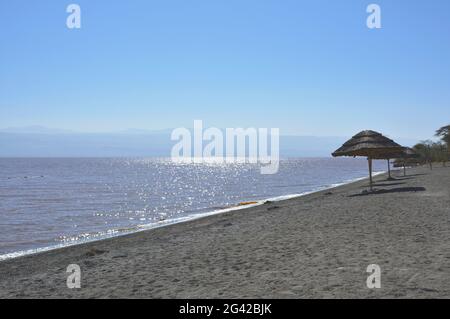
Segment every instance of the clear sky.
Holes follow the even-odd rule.
[[[194,119],[201,119],[207,127],[279,127],[282,134],[349,136],[362,129],[374,129],[391,136],[425,139],[431,137],[437,128],[450,123],[450,0],[371,0],[307,0],[134,0],[10,1],[0,0],[0,128],[35,125],[89,132],[122,130],[129,128],[160,129],[184,126],[192,127]],[[371,3],[380,4],[382,11],[382,30],[369,30],[366,25],[366,7]],[[81,5],[81,30],[71,30],[66,27],[66,8],[71,2]]]

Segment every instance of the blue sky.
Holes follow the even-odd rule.
[[[431,137],[438,127],[449,124],[450,102],[450,2],[446,0],[417,1],[247,0],[81,1],[28,1],[0,1],[0,128],[35,125],[91,132],[123,130],[129,128],[160,129],[184,126],[191,127],[194,119],[202,119],[205,126],[228,127],[279,127],[282,134],[328,136],[349,136],[363,129],[374,129],[391,136],[425,139]],[[366,27],[366,7],[371,3],[380,4],[382,11],[382,30],[371,30]],[[69,30],[66,26],[66,8],[71,2],[81,5],[81,30]]]

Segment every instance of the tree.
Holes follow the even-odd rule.
[[[450,125],[446,125],[448,126],[444,126],[437,130],[435,135],[441,138],[441,139],[446,145],[446,153],[445,151],[443,156],[445,157],[443,164],[449,160],[450,156]]]
[[[418,155],[420,156],[419,160],[422,165],[427,163],[430,165],[430,169],[433,169],[432,164],[433,160],[432,155],[432,146],[433,142],[429,140],[425,141],[423,141],[415,145],[413,148]]]
[[[443,166],[446,166],[446,162],[448,161],[448,150],[447,145],[441,142],[437,142],[432,144],[432,156],[434,161],[437,162],[442,162]]]
[[[450,125],[446,125],[448,126],[444,126],[437,130],[435,135],[441,138],[443,142],[445,142],[447,145],[448,147],[450,144]]]

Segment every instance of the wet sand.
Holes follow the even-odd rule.
[[[401,172],[395,172],[396,181],[386,181],[386,176],[377,176],[377,193],[366,195],[361,192],[368,187],[366,180],[298,198],[208,217],[193,221],[124,236],[13,259],[0,262],[0,298],[450,298],[450,168],[437,167],[432,171],[424,167],[408,170],[408,177],[401,176]],[[381,289],[368,289],[366,284],[368,264],[378,264],[381,268]],[[68,289],[66,268],[69,264],[78,264],[81,268],[81,289]]]

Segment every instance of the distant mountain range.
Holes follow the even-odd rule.
[[[172,147],[176,142],[170,140],[172,129],[152,131],[137,129],[132,129],[109,133],[81,133],[68,130],[52,129],[40,126],[32,126],[28,127],[0,129],[0,157],[170,157]],[[350,137],[325,137],[303,136],[280,136],[280,157],[327,157]],[[395,139],[400,144],[410,146],[418,142],[413,139]]]
[[[42,126],[34,125],[36,126],[16,127],[12,127],[1,129],[0,127],[0,133],[7,133],[28,134],[86,134],[88,133],[83,133],[70,130],[50,128]],[[161,133],[163,134],[170,133],[173,129],[156,130],[134,129],[127,129],[121,131],[113,132],[97,133],[100,134],[157,134]]]
[[[72,134],[76,132],[69,130],[58,129],[48,128],[43,126],[39,126],[35,125],[37,126],[16,127],[10,127],[2,129],[0,129],[0,133],[9,133],[28,134]]]

